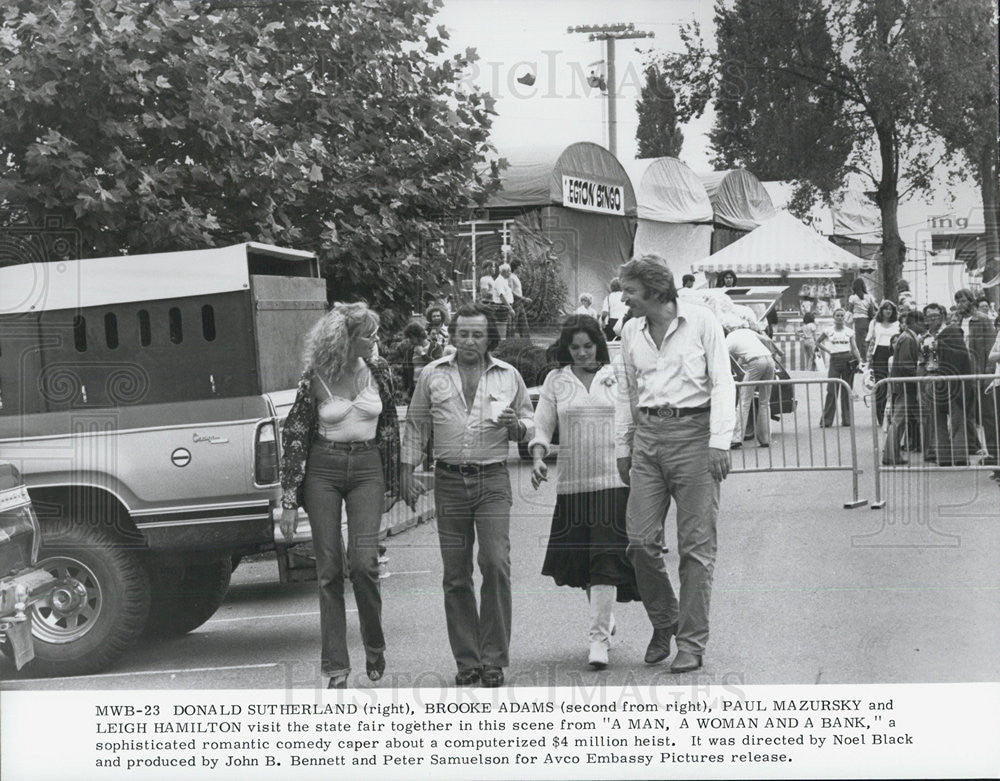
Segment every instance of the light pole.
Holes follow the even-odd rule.
[[[589,33],[589,41],[602,40],[606,42],[607,52],[606,56],[608,72],[607,85],[609,150],[613,156],[617,154],[617,143],[615,45],[615,40],[647,38],[655,37],[654,32],[636,30],[634,23],[617,23],[602,25],[578,25],[568,27],[567,33]]]

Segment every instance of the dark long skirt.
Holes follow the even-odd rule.
[[[558,494],[542,574],[552,577],[557,585],[584,588],[594,585],[616,585],[618,602],[640,601],[634,571],[627,557],[626,511],[629,489],[624,487],[591,492],[568,494]]]

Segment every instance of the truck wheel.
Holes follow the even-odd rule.
[[[83,527],[78,524],[58,524],[45,529],[38,566],[55,576],[58,584],[50,600],[31,609],[31,618],[36,658],[28,670],[45,675],[86,675],[108,667],[134,644],[144,629],[149,611],[150,599],[149,579],[137,553],[122,547],[110,536],[96,529]]]
[[[232,568],[232,559],[228,557],[204,564],[190,565],[182,568],[162,568],[153,576],[154,594],[146,629],[148,636],[171,637],[186,634],[206,622],[217,610],[223,602],[228,590]]]

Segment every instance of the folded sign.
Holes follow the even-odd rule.
[[[565,207],[583,211],[594,212],[605,214],[625,215],[625,198],[622,185],[606,184],[578,177],[562,175],[562,202]]]

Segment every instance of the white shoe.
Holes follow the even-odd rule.
[[[590,594],[590,629],[589,633],[590,647],[589,664],[595,669],[600,670],[608,665],[608,651],[610,644],[610,638],[614,630],[614,622],[613,609],[616,593],[616,587],[608,585],[596,585],[591,587]]]
[[[596,670],[602,670],[607,667],[609,661],[607,645],[603,642],[599,641],[595,641],[590,644],[589,658],[588,662],[591,667]]]

